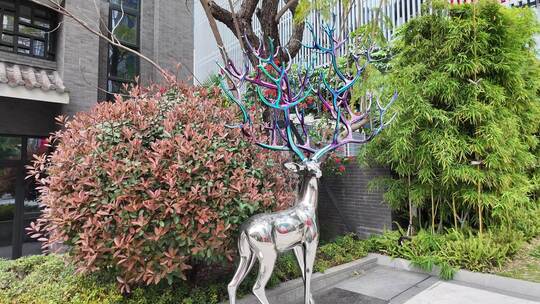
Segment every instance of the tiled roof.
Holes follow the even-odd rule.
[[[61,94],[66,92],[66,89],[58,72],[56,71],[45,70],[16,64],[12,64],[0,61],[0,84],[6,84],[12,87],[21,87],[23,86],[30,90],[35,89],[39,89],[44,92],[55,91]]]

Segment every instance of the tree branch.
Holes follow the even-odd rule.
[[[286,2],[286,3],[278,12],[275,18],[275,22],[277,22],[279,23],[280,18],[285,14],[287,10],[291,9],[292,14],[294,14],[294,10],[296,9],[298,2],[298,0],[290,0]],[[294,9],[293,7],[294,5]]]
[[[292,34],[287,43],[286,46],[290,54],[291,58],[293,58],[297,55],[303,45],[301,43],[303,38],[305,23],[303,22],[296,24],[293,21],[293,27]],[[286,5],[290,11],[294,19],[296,9],[298,4],[298,0],[289,0]]]
[[[209,23],[211,29],[219,49],[221,56],[222,56],[223,62],[227,62],[228,56],[228,55],[224,47],[224,44],[218,28],[214,18],[211,12],[211,9],[208,0],[200,0],[201,5],[202,5]]]
[[[231,12],[223,8],[217,4],[213,1],[209,1],[208,4],[211,14],[214,18],[227,26],[235,35],[236,36],[236,31],[234,25],[234,20],[233,16]],[[239,38],[239,39],[242,37],[236,37]]]
[[[252,20],[251,19],[257,7],[259,0],[244,0],[241,5],[241,8],[238,14],[239,18]]]
[[[232,0],[228,0],[229,6],[231,11],[230,11],[232,16],[235,29],[235,32],[240,44],[242,51],[246,52],[247,50],[245,47],[240,29],[238,20],[238,16],[235,12],[234,7]]]

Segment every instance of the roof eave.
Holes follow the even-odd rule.
[[[60,93],[54,90],[44,91],[38,88],[33,89],[29,89],[24,86],[18,86],[14,87],[4,84],[0,84],[0,96],[5,97],[19,99],[39,101],[53,103],[65,104],[69,104],[70,98],[67,92]]]

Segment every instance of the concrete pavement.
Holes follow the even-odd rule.
[[[432,275],[378,265],[362,274],[343,281],[332,288],[315,294],[315,300],[317,304],[485,304],[529,304],[540,303],[540,299],[510,292],[457,281],[443,281]]]

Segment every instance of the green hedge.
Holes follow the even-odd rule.
[[[65,256],[59,255],[25,257],[14,261],[0,260],[0,303],[35,304],[63,303],[72,304],[114,303],[119,304],[166,304],[171,303],[192,304],[196,303],[205,304],[218,303],[226,299],[226,286],[232,274],[217,277],[215,269],[206,269],[213,279],[175,282],[171,286],[164,282],[157,285],[135,287],[130,295],[123,295],[119,292],[114,278],[103,271],[92,275],[75,274],[75,269]],[[450,279],[458,268],[482,272],[489,272],[505,263],[522,245],[528,239],[523,232],[512,230],[493,230],[479,236],[468,230],[449,230],[444,234],[434,234],[423,230],[410,240],[399,242],[402,234],[398,231],[390,231],[381,236],[376,236],[364,241],[351,236],[340,237],[333,242],[320,246],[315,267],[316,271],[323,272],[328,268],[364,257],[369,252],[377,252],[391,256],[404,258],[412,261],[417,266],[429,272],[435,266],[441,267],[441,278]],[[300,272],[293,254],[289,253],[280,257],[268,287],[271,288],[281,282],[300,277]],[[243,295],[248,294],[255,280],[256,270],[253,270],[242,285],[239,294]]]
[[[481,236],[467,230],[458,230],[450,229],[444,234],[432,234],[425,230],[421,230],[416,236],[409,240],[400,240],[402,233],[396,231],[388,232],[383,235],[371,238],[365,244],[365,249],[372,252],[376,252],[398,258],[403,258],[409,260],[416,266],[426,271],[431,271],[435,265],[440,267],[440,278],[445,279],[451,279],[458,268],[479,272],[489,272],[493,269],[501,266],[520,249],[526,240],[522,232],[511,230],[496,230],[485,233]]]
[[[175,282],[172,286],[165,283],[154,285],[134,288],[132,294],[124,296],[118,290],[115,280],[104,272],[88,275],[75,274],[75,269],[69,262],[66,256],[58,255],[24,257],[15,261],[7,260],[0,260],[0,303],[35,304],[113,304],[160,304],[175,303],[190,304],[195,303],[206,304],[217,303],[225,299],[226,287],[230,277],[220,278],[197,285],[187,282]],[[351,236],[345,236],[320,247],[315,271],[323,271],[327,268],[352,261],[364,257],[367,253],[364,247],[364,243]],[[300,277],[300,272],[293,254],[286,254],[280,257],[269,286],[274,286],[280,282]],[[242,285],[241,294],[247,294],[254,282],[257,271],[254,269]]]

